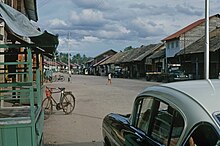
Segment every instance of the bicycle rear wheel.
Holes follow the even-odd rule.
[[[72,113],[73,109],[74,111],[75,105],[75,98],[72,93],[65,93],[64,97],[62,98],[61,105],[63,109],[63,111],[66,113],[64,114],[68,114]]]
[[[49,118],[52,113],[53,108],[52,101],[50,98],[46,97],[43,101],[42,103],[42,107],[44,111],[44,118],[45,120]]]

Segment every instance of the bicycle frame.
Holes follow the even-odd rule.
[[[75,98],[72,93],[71,91],[65,91],[65,88],[52,88],[46,87],[46,98],[43,100],[42,104],[43,106],[45,102],[45,106],[44,109],[46,109],[46,113],[49,113],[46,115],[50,115],[51,114],[53,109],[52,107],[55,106],[57,110],[61,110],[62,109],[65,114],[70,114],[73,110],[75,106]],[[53,96],[51,95],[55,93],[60,93],[60,95],[59,102],[57,102]],[[56,89],[60,91],[52,91],[52,89]],[[47,117],[49,116],[45,116],[45,119],[49,118]]]
[[[57,104],[61,103],[62,100],[64,96],[65,92],[65,90],[62,90],[59,88],[58,87],[59,91],[52,92],[52,89],[58,89],[56,88],[52,88],[46,87],[49,91],[50,93],[51,91],[51,95],[50,96],[47,96],[47,98],[51,98],[52,100],[55,104],[51,104],[54,106],[57,106]],[[59,102],[58,102],[53,98],[52,94],[54,94],[55,93],[61,93],[59,98]]]

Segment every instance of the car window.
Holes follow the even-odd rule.
[[[213,114],[215,118],[219,125],[220,125],[220,112],[218,112],[220,111],[216,112]]]
[[[160,143],[167,146],[172,146],[176,145],[183,130],[184,126],[184,121],[182,117],[179,112],[169,105],[163,102],[159,101],[158,100],[156,106],[153,107],[157,109],[153,110],[155,111],[154,117],[152,122],[151,137]]]
[[[215,130],[210,124],[206,123],[202,123],[198,126],[195,126],[197,127],[193,130],[192,134],[191,134],[186,142],[185,146],[196,146],[194,145],[199,146],[220,146],[220,141],[218,136],[216,132],[215,131]]]
[[[149,122],[151,110],[152,105],[153,101],[153,98],[151,97],[145,97],[147,98],[143,98],[140,102],[139,106],[138,119],[136,127],[140,129],[146,133],[147,133],[148,129]]]

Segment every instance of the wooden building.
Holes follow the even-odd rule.
[[[177,53],[196,41],[202,37],[205,33],[205,19],[201,19],[197,21],[196,21],[171,35],[167,37],[162,40],[165,44],[166,48],[166,53],[167,63],[170,64],[177,63],[181,63],[181,61],[176,58],[175,57],[176,53]],[[217,28],[220,27],[220,15],[218,14],[217,14],[210,17],[209,22],[210,31],[212,31]]]
[[[111,49],[109,50],[108,50],[98,55],[88,62],[90,65],[88,66],[87,64],[88,68],[89,74],[96,75],[106,75],[108,72],[109,71],[108,68],[104,68],[104,66],[100,66],[100,64],[112,56],[117,53],[117,52]]]
[[[147,66],[146,61],[147,57],[151,56],[155,51],[159,50],[162,44],[161,43],[157,44],[151,44],[146,46],[142,45],[141,47],[132,49],[127,51],[117,53],[99,65],[106,66],[105,68],[110,68],[111,72],[114,74],[119,74],[121,75],[116,75],[117,77],[130,78],[138,78],[145,77],[145,74],[147,70]]]
[[[176,58],[180,58],[178,59],[181,60],[181,63],[184,68],[185,71],[193,76],[194,79],[199,79],[204,78],[204,54],[206,46],[205,45],[205,37],[203,34],[203,37],[193,43],[184,49],[180,51],[176,54]],[[217,78],[219,74],[220,70],[220,28],[216,28],[216,29],[210,32],[210,48],[209,46],[210,52],[210,78]]]

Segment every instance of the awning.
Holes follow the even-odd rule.
[[[1,20],[2,18],[5,22],[10,31],[22,37],[29,37],[33,43],[29,43],[33,46],[42,48],[45,52],[51,53],[54,52],[58,45],[58,36],[56,36],[47,32],[47,31],[42,32],[37,29],[38,28],[34,26],[25,15],[11,7],[3,3],[0,3],[0,10]]]

